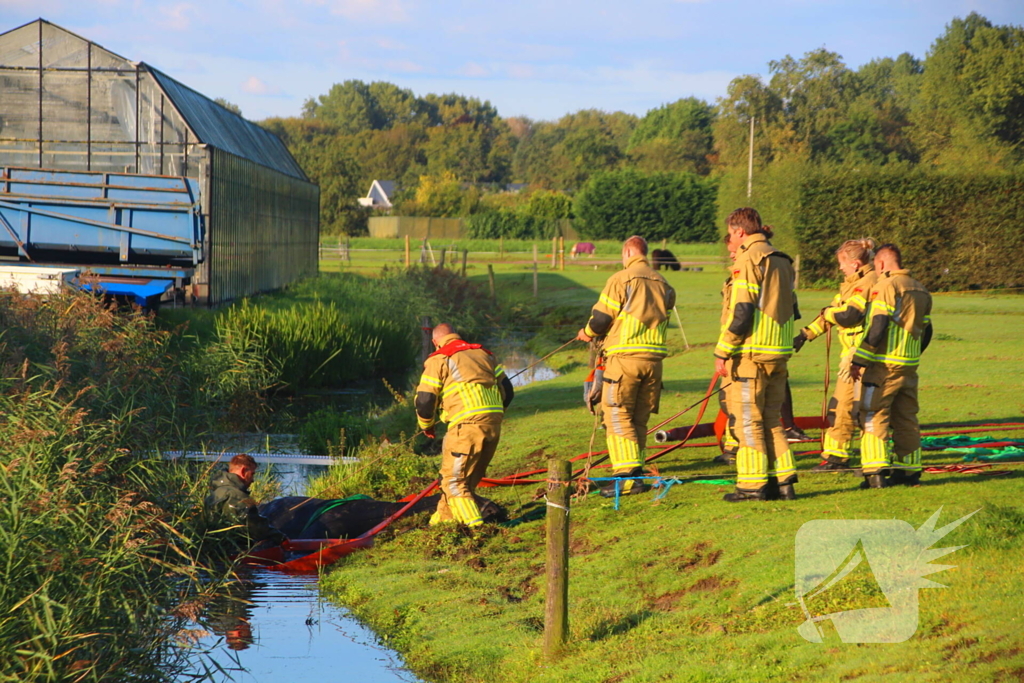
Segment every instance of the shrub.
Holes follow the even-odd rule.
[[[806,175],[800,185],[794,228],[800,244],[803,271],[811,280],[836,276],[835,249],[846,239],[870,235],[880,243],[893,242],[902,249],[904,264],[929,288],[953,290],[1018,286],[1024,284],[1024,263],[1007,257],[1024,249],[1024,176],[1010,173],[958,174],[884,167],[864,170],[822,169]]]
[[[716,187],[715,182],[686,172],[645,174],[633,169],[597,173],[591,177],[576,198],[574,212],[577,218],[576,226],[582,236],[594,239],[624,239],[635,233],[651,240],[666,239],[685,242],[713,241],[717,233],[714,226]]]
[[[534,216],[522,212],[505,209],[474,214],[465,220],[467,236],[472,239],[496,239],[500,237],[508,239],[549,239],[560,234],[560,226],[558,221]]]

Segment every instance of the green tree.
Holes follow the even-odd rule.
[[[716,111],[706,102],[694,97],[688,97],[649,111],[638,123],[630,138],[627,150],[630,159],[637,168],[648,171],[666,171],[685,170],[706,175],[710,170],[709,156],[712,152],[712,126]]]
[[[233,103],[222,97],[214,98],[214,102],[218,104],[228,110],[238,115],[238,116],[242,116],[242,112],[241,108],[237,105]]]

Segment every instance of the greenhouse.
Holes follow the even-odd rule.
[[[148,64],[131,61],[42,19],[0,34],[0,191],[11,174],[26,168],[84,172],[85,183],[98,176],[104,199],[127,176],[176,176],[197,181],[203,228],[200,259],[184,284],[196,300],[213,304],[276,288],[317,272],[319,188],[310,182],[282,142],[270,132],[232,112]],[[31,253],[26,236],[11,235],[11,245],[25,241],[27,247],[11,253]],[[121,263],[132,259],[130,250],[121,249]]]

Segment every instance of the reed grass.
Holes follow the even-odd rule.
[[[200,504],[206,481],[188,468],[144,456],[161,440],[180,437],[189,420],[179,406],[187,384],[169,354],[170,335],[156,330],[146,316],[109,309],[87,294],[68,292],[44,300],[0,290],[0,468],[0,681],[63,681],[170,680],[184,663],[185,653],[169,645],[175,637],[187,637],[187,624],[214,585],[201,579],[204,559],[211,555]]]

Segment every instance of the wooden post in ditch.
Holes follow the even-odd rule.
[[[426,359],[434,350],[432,338],[433,325],[430,316],[424,316],[421,320],[421,331],[422,329],[421,345],[420,364],[424,363]]]
[[[405,257],[405,267],[408,268],[411,266],[411,257],[410,240],[410,236],[406,235],[404,239]]]
[[[569,486],[571,479],[571,465],[567,460],[549,457],[546,502],[546,566],[547,584],[544,641],[545,656],[550,657],[557,655],[566,642],[568,631],[568,604],[569,512]]]
[[[533,295],[536,299],[538,295],[538,252],[536,242],[533,245]]]
[[[466,277],[467,269],[468,249],[463,249],[462,254],[461,274],[464,279]]]
[[[494,272],[492,264],[488,263],[487,268],[488,268],[488,272],[490,295],[491,299],[496,302],[496,285]]]

